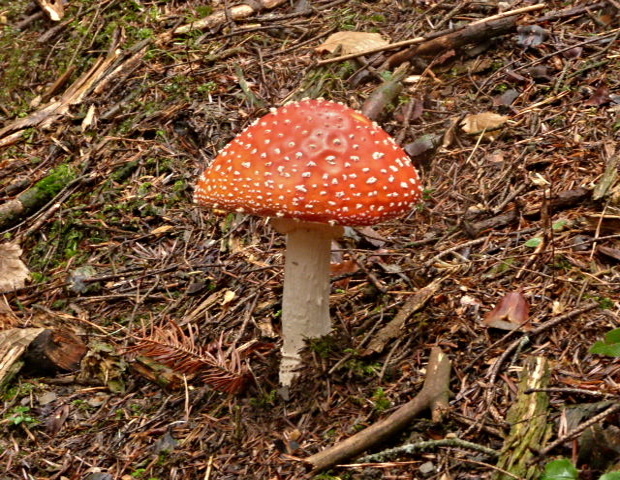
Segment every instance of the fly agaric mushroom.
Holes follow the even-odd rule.
[[[280,383],[288,387],[300,362],[299,352],[306,338],[315,338],[329,333],[330,250],[332,238],[342,235],[344,225],[358,226],[374,224],[406,213],[421,196],[422,188],[418,175],[408,156],[383,129],[362,114],[341,104],[321,99],[307,99],[275,109],[252,124],[223,149],[200,177],[195,193],[195,202],[215,208],[276,218],[272,223],[278,231],[287,235],[282,312],[282,361],[280,369]]]

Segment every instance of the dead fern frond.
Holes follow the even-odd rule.
[[[191,334],[187,335],[175,324],[171,322],[171,328],[154,328],[150,336],[138,338],[135,345],[127,349],[127,353],[147,356],[171,368],[177,372],[188,375],[195,375],[215,390],[227,393],[237,394],[244,390],[250,378],[248,366],[241,358],[237,350],[233,347],[225,349],[222,337],[218,342],[214,342],[205,349],[197,347]]]

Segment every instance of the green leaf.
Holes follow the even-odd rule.
[[[540,237],[534,237],[525,242],[525,246],[534,248],[539,246],[542,242],[544,240]]]
[[[541,480],[577,480],[579,472],[568,459],[559,459],[547,463]]]
[[[603,475],[598,479],[600,480],[620,480],[620,472],[611,472]]]
[[[567,224],[568,224],[568,220],[566,219],[560,219],[552,224],[552,229],[557,232],[562,231]]]
[[[620,357],[620,328],[609,331],[605,336],[604,341],[598,341],[589,349],[590,353],[609,356],[614,357]]]

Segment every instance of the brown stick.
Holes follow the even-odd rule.
[[[430,354],[426,377],[421,391],[411,400],[402,406],[388,417],[374,424],[353,436],[323,451],[304,459],[313,466],[314,471],[320,471],[331,467],[366,450],[371,447],[388,439],[407,427],[414,418],[427,408],[431,409],[433,420],[440,421],[448,407],[449,383],[451,362],[439,347],[433,347]]]
[[[477,22],[461,30],[430,40],[419,45],[397,53],[391,56],[386,63],[390,69],[405,62],[410,61],[415,57],[427,57],[435,54],[439,52],[461,47],[467,44],[480,42],[482,40],[488,39],[506,34],[516,30],[518,15],[485,22]]]
[[[418,37],[363,51],[331,58],[321,60],[317,62],[317,65],[323,65],[351,59],[364,55],[368,55],[407,46],[410,46],[425,42],[445,35],[454,33],[455,29],[449,29],[432,33],[426,36]],[[501,13],[472,23],[468,27],[475,24],[492,21],[511,16],[527,13],[544,8],[546,4],[537,4]],[[458,31],[462,30],[459,27]]]

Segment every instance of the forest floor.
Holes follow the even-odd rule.
[[[538,478],[551,460],[564,458],[581,470],[581,479],[597,479],[620,460],[618,338],[612,334],[592,352],[591,347],[620,325],[620,41],[618,2],[553,2],[501,19],[497,2],[439,1],[254,1],[221,15],[226,2],[142,0],[69,0],[59,21],[51,21],[36,3],[19,0],[0,5],[0,252],[0,320],[5,340],[19,334],[43,350],[0,359],[0,479],[419,479]],[[331,306],[334,333],[310,344],[288,401],[278,393],[279,336],[284,240],[265,219],[243,214],[222,215],[192,204],[193,187],[201,171],[234,136],[272,107],[305,97],[333,99],[368,114],[404,146],[418,168],[424,183],[423,201],[405,217],[364,229],[349,228],[334,246]],[[314,473],[304,460],[384,420],[419,393],[426,378],[432,348],[448,357],[449,409],[414,416],[404,428],[368,448],[367,455],[408,444],[417,448],[378,456],[347,455]],[[322,46],[332,33],[353,31],[380,34],[391,43],[442,33],[436,44],[419,43],[354,58],[323,62],[361,43],[344,34],[345,45],[330,53]],[[449,32],[466,33],[475,21],[483,21],[476,35],[463,42]],[[236,382],[231,362],[236,355],[247,383]],[[531,2],[499,2],[504,11],[531,6]],[[216,377],[225,388],[234,382],[234,394],[218,391]],[[540,390],[525,392],[530,378]],[[376,34],[362,39],[378,46]]]

